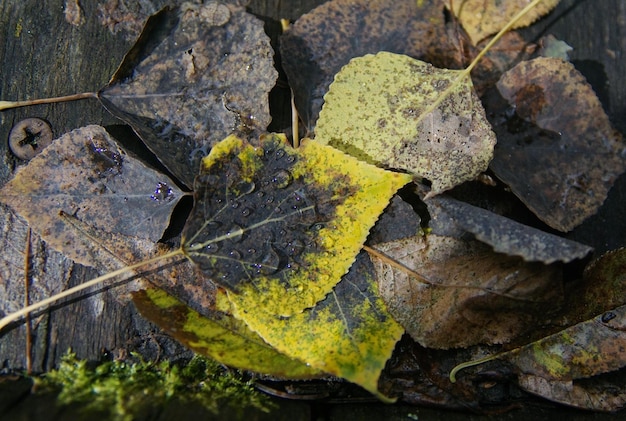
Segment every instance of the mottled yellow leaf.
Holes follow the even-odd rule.
[[[362,253],[348,273],[325,298],[314,307],[292,317],[281,317],[271,314],[256,306],[231,305],[229,298],[238,301],[236,294],[218,294],[217,299],[220,308],[233,310],[235,316],[242,319],[266,341],[279,351],[291,357],[305,362],[315,368],[358,384],[383,400],[390,400],[378,392],[377,382],[380,374],[404,330],[387,312],[385,305],[379,295],[373,276],[373,267],[366,254]]]
[[[317,377],[323,373],[299,361],[294,360],[280,353],[267,344],[256,334],[246,327],[244,323],[225,313],[213,312],[210,318],[203,316],[161,289],[153,288],[139,291],[133,293],[133,300],[143,316],[157,324],[166,332],[195,352],[212,358],[228,366],[283,378],[298,379]]]
[[[350,267],[363,244],[371,228],[395,191],[412,179],[408,175],[385,171],[360,161],[329,146],[308,140],[297,151],[287,145],[283,137],[271,135],[261,139],[259,147],[232,136],[217,144],[203,161],[201,171],[195,182],[195,206],[183,232],[183,251],[208,276],[231,292],[231,299],[239,309],[261,309],[270,314],[290,316],[313,306],[328,294]]]
[[[485,113],[466,72],[457,70],[438,69],[429,64],[403,55],[382,52],[353,59],[337,74],[325,97],[325,101],[316,129],[316,141],[333,146],[362,160],[385,167],[405,170],[415,175],[429,179],[432,183],[431,196],[475,177],[486,169],[492,157],[496,139],[486,119]]]
[[[488,36],[496,33],[503,28],[523,9],[529,4],[529,0],[456,0],[452,2],[445,1],[446,5],[450,10],[450,4],[452,3],[454,13],[458,18],[474,45],[478,44],[482,40]],[[559,2],[559,0],[543,0],[513,25],[513,29],[528,26],[553,9]]]

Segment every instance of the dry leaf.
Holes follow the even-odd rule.
[[[498,136],[498,144],[490,167],[537,216],[552,227],[562,231],[569,231],[595,213],[604,201],[613,183],[625,168],[626,149],[621,136],[611,125],[591,87],[572,64],[554,58],[539,58],[523,62],[503,75],[498,85],[499,91],[512,107],[491,121]]]
[[[169,223],[170,213],[183,194],[169,178],[149,168],[135,158],[126,154],[101,126],[88,126],[73,131],[56,140],[40,154],[19,170],[15,175],[0,191],[1,199],[27,220],[32,228],[36,231],[52,246],[77,262],[88,266],[93,264],[93,257],[86,243],[93,242],[71,222],[76,220],[104,232],[142,239],[154,243],[159,240]],[[93,245],[97,249],[102,246],[96,241]]]
[[[467,233],[471,233],[477,239],[492,246],[496,252],[522,257],[525,261],[537,261],[549,264],[559,261],[567,263],[575,259],[580,259],[588,255],[593,249],[588,246],[536,229],[491,212],[445,196],[439,196],[426,201],[431,218],[429,226],[435,234],[444,235],[463,236]],[[461,230],[453,235],[451,230]]]
[[[109,84],[99,92],[99,99],[110,112],[130,125],[167,168],[181,181],[191,188],[202,158],[208,154],[211,146],[232,133],[247,133],[251,131],[264,131],[271,120],[267,95],[278,77],[273,65],[273,52],[260,20],[249,14],[241,7],[210,2],[204,5],[186,3],[179,8],[163,10],[149,19],[139,40],[127,54]]]
[[[380,292],[388,307],[389,311],[416,341],[428,348],[442,348],[465,347],[481,343],[496,344],[509,342],[544,321],[558,306],[562,298],[560,268],[536,263],[524,263],[521,259],[494,253],[486,246],[476,241],[465,241],[432,235],[376,245],[376,249],[423,277],[428,283],[413,276],[407,271],[393,266],[378,258],[374,258]]]

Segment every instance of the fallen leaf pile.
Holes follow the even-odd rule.
[[[272,50],[262,22],[237,5],[212,2],[167,8],[153,16],[109,83],[96,94],[104,107],[131,127],[175,179],[151,169],[122,148],[103,127],[89,126],[65,134],[21,168],[0,191],[0,200],[20,215],[48,244],[74,261],[107,272],[158,254],[164,246],[159,243],[186,188],[193,191],[194,206],[180,234],[179,260],[163,271],[145,275],[153,286],[133,293],[138,311],[188,347],[230,366],[283,379],[306,379],[336,376],[357,384],[383,400],[421,401],[390,384],[404,348],[393,349],[405,331],[420,351],[455,354],[433,369],[431,379],[465,359],[479,359],[485,346],[509,369],[522,389],[571,406],[612,411],[626,406],[624,384],[613,395],[601,388],[614,384],[613,373],[625,366],[623,252],[614,252],[594,262],[578,280],[568,264],[584,262],[592,248],[497,214],[495,200],[483,208],[454,198],[460,187],[477,186],[475,180],[489,170],[549,227],[562,232],[570,231],[599,210],[616,178],[624,171],[624,145],[583,76],[566,60],[542,57],[513,62],[514,54],[487,58],[490,67],[475,68],[483,96],[477,95],[469,70],[462,70],[476,53],[475,45],[502,29],[528,2],[511,2],[503,12],[496,1],[358,1],[332,0],[301,17],[280,39],[283,64],[309,137],[295,150],[284,135],[265,133],[271,120],[267,96],[277,79]],[[556,6],[557,1],[545,1],[515,26],[527,26]],[[479,366],[458,374],[468,384],[481,375]],[[374,226],[382,226],[411,231],[399,237]],[[470,399],[451,385],[447,392],[457,400]],[[462,25],[470,39],[454,36],[453,25]],[[444,3],[458,19],[451,23],[444,20]],[[7,301],[1,311],[17,307]]]

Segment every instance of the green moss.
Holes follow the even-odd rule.
[[[80,404],[87,411],[108,411],[113,419],[128,420],[163,409],[168,403],[177,400],[182,403],[199,405],[216,414],[228,406],[229,411],[241,411],[252,408],[268,412],[272,404],[267,397],[254,389],[251,382],[243,380],[239,373],[227,371],[216,362],[199,356],[194,357],[185,365],[166,362],[157,363],[147,362],[137,355],[133,354],[134,362],[114,361],[104,362],[94,367],[84,360],[79,360],[74,353],[69,352],[63,358],[59,368],[35,379],[38,391],[59,391],[58,402],[63,405]]]

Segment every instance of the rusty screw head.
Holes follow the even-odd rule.
[[[50,125],[44,120],[36,118],[27,118],[15,124],[10,133],[9,138],[9,146],[14,155],[21,159],[30,160],[42,151],[46,147],[51,144],[53,137],[52,131]]]

